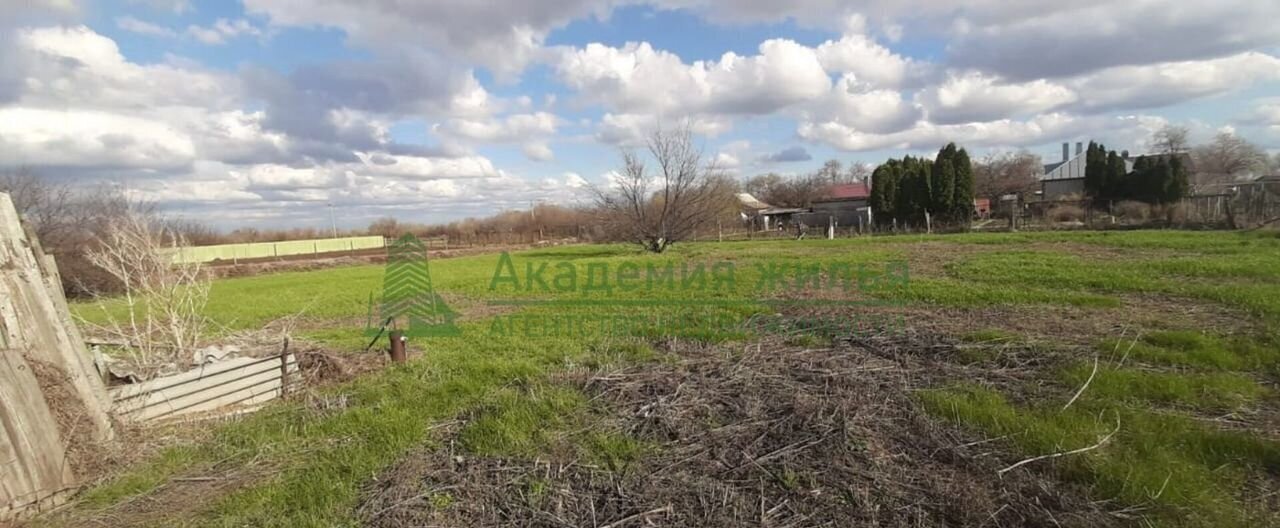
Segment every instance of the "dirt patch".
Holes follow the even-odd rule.
[[[1078,490],[1031,472],[1013,472],[997,479],[995,471],[1015,458],[935,423],[919,410],[910,393],[935,377],[927,355],[913,355],[852,342],[821,348],[790,347],[775,339],[742,347],[726,348],[680,341],[662,344],[675,359],[608,373],[579,372],[567,374],[562,381],[579,387],[616,417],[605,426],[655,447],[639,460],[571,460],[537,461],[471,457],[450,443],[444,450],[415,453],[384,474],[367,489],[358,513],[369,526],[859,526],[1094,526],[1114,524],[1115,520]]]
[[[387,356],[377,347],[367,353],[334,353],[319,347],[311,346],[295,352],[304,383],[307,388],[315,388],[327,385],[338,384],[350,381],[366,373],[383,369],[388,362]]]
[[[94,527],[109,526],[122,528],[187,525],[192,515],[209,507],[212,500],[253,484],[280,470],[262,463],[246,464],[241,461],[236,463],[222,463],[209,467],[196,468],[182,474],[171,477],[147,493],[126,499],[100,510],[84,509],[68,510],[52,514],[47,520],[48,524],[61,527]]]

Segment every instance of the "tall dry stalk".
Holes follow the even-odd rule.
[[[124,305],[124,314],[111,310],[106,302],[99,302],[107,323],[94,325],[96,330],[109,336],[134,353],[138,362],[143,365],[173,362],[191,357],[207,324],[204,309],[207,302],[210,284],[198,264],[175,264],[170,254],[184,242],[180,235],[160,227],[153,216],[132,210],[111,220],[104,236],[100,237],[96,248],[89,251],[87,260],[108,273],[122,284],[123,292],[120,300]]]

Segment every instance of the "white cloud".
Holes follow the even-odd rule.
[[[867,151],[884,149],[934,151],[948,142],[953,142],[971,149],[983,147],[1024,147],[1059,141],[1078,141],[1099,140],[1114,148],[1127,148],[1135,151],[1157,130],[1169,122],[1162,117],[1145,115],[1127,116],[1078,116],[1061,113],[1047,113],[1023,120],[1006,119],[961,124],[941,125],[922,121],[912,128],[889,134],[867,134],[833,123],[803,123],[797,131],[800,136],[811,141],[825,143],[842,150],[851,151]]]
[[[554,134],[559,120],[552,114],[545,112],[537,112],[530,114],[513,114],[504,118],[476,119],[451,119],[436,129],[440,132],[455,137],[485,142],[522,142],[530,139]]]
[[[500,118],[474,119],[451,119],[435,128],[436,132],[451,140],[486,143],[523,143],[522,151],[528,159],[535,161],[551,161],[555,155],[545,141],[555,135],[559,120],[555,115],[545,112],[537,112],[529,114],[515,114]]]
[[[854,79],[867,87],[886,88],[898,88],[910,82],[917,82],[926,72],[926,66],[895,53],[877,43],[865,34],[849,33],[837,40],[828,40],[817,47],[816,52],[821,63],[827,71],[839,74],[851,74]]]
[[[143,21],[131,16],[123,16],[115,19],[116,26],[121,29],[130,32],[149,36],[170,38],[177,36],[176,32],[169,28],[155,24]]]
[[[654,49],[647,43],[632,43],[616,48],[594,43],[579,49],[561,49],[556,69],[562,82],[574,89],[585,99],[625,113],[646,112],[661,115],[681,116],[695,113],[767,114],[820,96],[828,91],[831,83],[812,49],[784,39],[774,39],[761,43],[758,55],[744,57],[728,52],[717,62],[699,61],[686,65],[676,54]]]
[[[720,152],[713,158],[712,162],[715,167],[719,169],[733,171],[741,167],[742,164],[738,157],[728,152]]]
[[[731,126],[730,120],[723,116],[698,115],[682,120],[664,120],[656,114],[620,114],[606,113],[597,125],[595,137],[600,142],[611,145],[634,146],[643,144],[648,136],[659,129],[688,125],[691,132],[702,136],[715,137],[727,131]]]
[[[229,109],[237,103],[239,84],[234,77],[188,67],[163,64],[141,65],[127,61],[113,41],[83,26],[67,27],[28,28],[18,31],[12,48],[13,60],[6,68],[0,69],[0,86],[6,78],[12,78],[20,87],[19,102],[32,105],[63,107],[74,105],[135,110],[177,105],[187,105],[213,109]]]
[[[564,185],[567,187],[577,189],[586,188],[589,184],[580,174],[573,172],[567,172],[563,175],[564,181]]]
[[[1255,103],[1252,115],[1246,122],[1260,124],[1272,127],[1280,127],[1280,99],[1272,98],[1259,101]]]
[[[456,158],[432,158],[416,156],[392,155],[385,155],[376,161],[372,153],[356,153],[361,163],[344,166],[349,170],[376,177],[390,177],[419,180],[481,178],[498,176],[502,173],[486,158],[478,156],[468,156]]]
[[[64,111],[15,108],[0,108],[0,152],[7,158],[0,161],[8,165],[29,165],[42,167],[165,170],[187,166],[194,160],[195,147],[187,136],[163,123],[134,117],[91,111]]]
[[[847,75],[840,80],[829,94],[816,102],[804,112],[803,121],[823,121],[832,122],[851,129],[867,133],[891,133],[907,128],[915,124],[922,116],[919,106],[905,100],[900,92],[892,90],[881,90],[861,91],[860,84],[852,75]]]
[[[273,190],[329,189],[342,184],[342,176],[341,172],[318,166],[299,168],[273,164],[252,165],[244,171],[230,171],[230,175],[235,178],[243,178],[248,190]]]
[[[554,153],[547,144],[540,142],[533,142],[525,144],[522,148],[522,151],[528,159],[535,161],[550,161],[554,159]]]
[[[481,64],[505,78],[515,77],[537,56],[548,33],[578,17],[592,13],[607,14],[607,8],[596,0],[569,0],[486,2],[461,2],[454,0],[428,0],[409,2],[389,2],[378,0],[335,2],[324,0],[245,0],[246,11],[267,16],[275,26],[318,26],[339,28],[348,34],[355,43],[372,50],[407,49],[437,53],[442,57],[462,57]]]
[[[1042,79],[1023,83],[1007,83],[991,76],[976,72],[952,74],[940,85],[925,90],[916,97],[927,110],[929,121],[942,124],[951,124],[993,120],[1054,110],[1077,100],[1076,92],[1068,88]]]
[[[983,11],[1003,8],[1007,3],[995,3],[961,14],[954,26],[947,53],[952,64],[980,69],[1018,79],[1069,77],[1109,67],[1211,58],[1280,44],[1280,27],[1273,22],[1280,17],[1280,3],[1249,0],[1222,0],[1211,2],[1176,2],[1171,1],[1063,3],[1030,16],[1009,16]],[[1014,14],[1021,8],[1040,7],[1029,4],[1015,7]]]
[[[1190,4],[1161,0],[1137,3],[975,0],[960,7],[937,0],[797,0],[786,3],[760,1],[656,0],[650,5],[687,7],[722,24],[790,21],[841,35],[811,47],[786,39],[764,40],[755,51],[696,61],[643,42],[619,45],[587,44],[546,48],[549,33],[592,14],[609,24],[613,0],[553,0],[546,2],[246,0],[246,13],[175,29],[150,22],[146,9],[106,21],[129,33],[218,44],[255,37],[267,46],[277,27],[338,29],[359,58],[313,62],[284,72],[243,56],[234,70],[206,68],[191,59],[165,55],[144,64],[127,59],[114,41],[84,26],[47,26],[85,16],[78,3],[0,1],[7,16],[0,26],[0,150],[0,164],[38,163],[80,176],[139,178],[145,191],[181,203],[186,192],[233,204],[242,218],[262,218],[252,208],[333,200],[416,212],[527,205],[528,197],[569,197],[583,175],[603,170],[591,157],[530,166],[535,174],[515,175],[475,152],[492,143],[518,147],[530,160],[553,161],[552,146],[595,139],[602,147],[639,145],[651,130],[688,123],[695,133],[714,139],[737,127],[733,139],[757,139],[759,150],[710,139],[709,158],[734,171],[795,144],[795,137],[845,150],[932,149],[953,140],[975,148],[1025,146],[1097,136],[1133,150],[1165,119],[1135,111],[1228,94],[1280,82],[1278,4],[1243,0]],[[557,96],[538,86],[491,87],[491,82],[512,83],[533,63],[545,64],[571,94]],[[1280,108],[1261,101],[1252,115],[1236,116],[1244,134],[1280,129]],[[437,123],[430,145],[397,143],[404,123]],[[1205,131],[1220,125],[1212,101],[1179,109],[1208,116]],[[899,44],[905,38],[943,47],[932,58]],[[187,9],[186,3],[167,1],[160,9]]]
[[[259,37],[263,36],[263,31],[244,19],[229,20],[224,18],[219,18],[210,26],[204,26],[192,25],[187,28],[186,34],[205,44],[212,45],[220,45],[236,38],[244,36]]]
[[[189,0],[129,0],[129,3],[138,4],[144,4],[156,9],[166,10],[175,13],[184,13],[190,11],[191,8]]]
[[[1091,110],[1158,107],[1193,99],[1246,88],[1260,82],[1280,80],[1280,58],[1259,52],[1248,52],[1220,58],[1109,68],[1069,81],[1081,97],[1081,106]]]
[[[1023,121],[1005,119],[987,122],[946,125],[922,122],[911,128],[888,134],[865,133],[836,122],[814,123],[802,123],[797,131],[800,136],[813,141],[823,142],[844,150],[857,151],[884,149],[935,149],[951,141],[968,146],[1002,145],[1007,146],[1020,146],[1038,144],[1061,137],[1071,136],[1085,128],[1079,118],[1061,114],[1047,114]]]

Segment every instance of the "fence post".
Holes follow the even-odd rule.
[[[390,349],[389,353],[391,361],[395,363],[406,363],[406,339],[402,331],[394,330],[390,334]]]
[[[280,396],[282,399],[287,395],[289,384],[289,375],[288,366],[289,348],[290,340],[288,336],[285,336],[283,340],[282,351],[280,356],[281,360],[280,389]]]

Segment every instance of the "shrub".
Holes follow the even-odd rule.
[[[1170,224],[1180,224],[1185,223],[1188,217],[1188,208],[1185,203],[1179,202],[1179,203],[1156,205],[1151,208],[1153,217],[1163,219]]]
[[[1047,216],[1051,221],[1060,223],[1067,222],[1075,222],[1082,221],[1084,217],[1084,211],[1081,207],[1074,205],[1057,205],[1048,210]]]
[[[1150,205],[1142,202],[1127,200],[1118,203],[1114,208],[1114,212],[1117,217],[1126,220],[1140,222],[1145,222],[1151,217],[1152,209]]]

